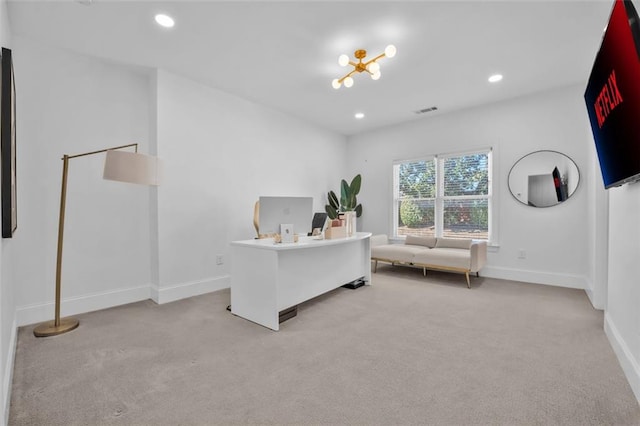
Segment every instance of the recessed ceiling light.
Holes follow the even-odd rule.
[[[160,25],[166,28],[170,28],[174,26],[174,19],[169,16],[165,14],[157,14],[155,17],[155,21]]]
[[[354,114],[356,115],[354,115],[356,119],[361,119],[365,117],[364,113],[360,112],[356,113]]]
[[[501,81],[503,77],[501,74],[495,74],[491,76],[488,79],[489,82],[493,83]]]

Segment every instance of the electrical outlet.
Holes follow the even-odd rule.
[[[224,263],[224,259],[223,255],[219,254],[220,255],[216,255],[216,264],[218,265],[222,265]]]
[[[518,252],[518,258],[521,259],[526,259],[526,251],[523,249],[519,249]]]

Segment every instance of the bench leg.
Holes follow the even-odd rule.
[[[465,272],[466,277],[467,285],[469,289],[471,288],[470,283],[469,272],[467,272],[469,271]]]
[[[378,261],[377,258],[374,262],[374,273],[378,272],[377,271],[377,267]]]
[[[427,277],[426,276],[426,268],[423,268],[423,276]]]
[[[479,277],[479,272],[480,271],[476,272],[476,277]]]

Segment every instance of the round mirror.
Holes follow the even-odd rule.
[[[580,177],[578,167],[572,159],[565,155],[555,151],[543,150],[527,154],[516,162],[509,172],[508,183],[511,194],[519,201],[524,204],[535,207],[550,207],[564,202],[574,193],[578,186]]]

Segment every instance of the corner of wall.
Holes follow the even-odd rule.
[[[150,262],[151,298],[158,304],[158,288],[160,280],[159,275],[159,229],[158,206],[158,191],[157,187],[150,187],[149,192],[149,233],[150,255]],[[149,82],[149,150],[150,155],[158,156],[158,69],[153,69]]]
[[[183,283],[170,286],[151,286],[151,299],[158,304],[162,304],[221,290],[230,287],[230,275],[226,275],[218,277]]]
[[[598,294],[599,292],[595,286],[593,281],[589,277],[585,277],[586,286],[585,288],[585,292],[588,298],[594,309],[601,310],[605,310],[605,304],[603,298]]]

